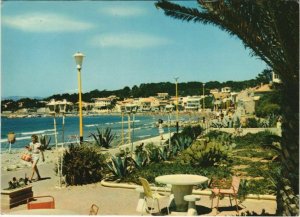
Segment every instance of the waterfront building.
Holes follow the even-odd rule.
[[[152,107],[156,107],[159,106],[159,100],[153,97],[149,97],[147,98],[139,98],[138,107],[140,112],[147,112],[152,111]]]
[[[168,99],[169,97],[168,93],[157,93],[157,98],[162,99]]]
[[[218,93],[220,91],[217,89],[211,89],[210,92],[210,94]]]
[[[112,104],[110,103],[112,103],[112,99],[107,97],[108,98],[95,98],[91,99],[94,100],[94,103],[92,111],[98,113],[108,112],[109,108]]]
[[[213,99],[214,111],[216,111],[220,109],[226,109],[227,105],[228,107],[228,102],[227,102],[228,100],[230,105],[231,101],[230,103],[231,99],[231,94],[228,92],[218,92],[211,94],[213,95]]]
[[[185,111],[197,111],[201,109],[201,101],[203,97],[195,96],[188,96],[186,99]]]
[[[278,74],[276,74],[273,70],[272,72],[272,82],[275,83],[282,83],[282,82]]]
[[[231,91],[231,87],[223,87],[221,90],[222,93],[230,93]]]
[[[259,96],[261,96],[272,92],[274,90],[272,89],[270,84],[261,84],[261,85],[254,88],[253,87],[253,91],[254,95]]]

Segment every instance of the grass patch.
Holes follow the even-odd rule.
[[[209,178],[210,178],[214,177],[219,179],[224,178],[228,178],[232,175],[229,168],[227,167],[195,167],[188,164],[183,164],[172,162],[163,162],[161,163],[154,163],[149,165],[145,167],[141,170],[136,171],[131,174],[124,179],[125,182],[134,182],[132,183],[140,184],[139,180],[137,179],[140,177],[146,178],[150,183],[155,183],[155,177],[168,174],[193,174],[205,176]]]

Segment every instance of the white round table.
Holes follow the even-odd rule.
[[[193,186],[196,185],[201,184],[207,181],[209,179],[206,177],[198,175],[182,174],[176,174],[174,175],[165,175],[154,178],[156,182],[166,184],[171,184],[172,186],[172,192],[174,195],[175,210],[181,212],[179,211],[183,212],[187,211],[188,206],[188,202],[184,200],[184,196],[192,194]]]
[[[13,211],[6,214],[13,215],[80,215],[80,214],[76,212],[71,210],[59,209],[28,209],[24,210],[21,210]]]

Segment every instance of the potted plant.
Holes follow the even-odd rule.
[[[20,178],[18,181],[16,177],[13,177],[12,181],[8,182],[9,187],[1,190],[1,209],[9,209],[13,207],[27,202],[27,199],[33,196],[32,186],[28,184],[28,178]]]

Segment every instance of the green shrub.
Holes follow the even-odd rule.
[[[247,120],[246,127],[249,128],[258,128],[259,126],[259,121],[255,118],[248,118]]]
[[[275,194],[276,190],[276,188],[271,181],[267,179],[254,180],[250,179],[252,180],[247,180],[247,185],[244,186],[243,191],[246,192],[248,193],[246,194]]]
[[[262,131],[264,132],[259,132],[255,134],[253,134],[249,133],[243,136],[241,136],[235,137],[233,141],[237,144],[237,147],[242,148],[251,148],[260,147],[265,144],[272,144],[272,142],[274,139],[274,135],[272,132],[266,131]]]
[[[232,149],[227,146],[223,145],[220,143],[216,141],[205,142],[200,141],[196,141],[192,146],[181,152],[181,156],[177,159],[180,162],[184,164],[198,165],[203,166],[215,166],[227,160],[229,152]]]
[[[183,135],[189,137],[193,140],[194,140],[201,134],[202,130],[201,126],[200,125],[190,126],[191,125],[187,126],[182,130],[181,135]]]
[[[149,143],[147,144],[146,144],[145,148],[148,155],[149,161],[152,162],[157,162],[161,161],[160,155],[159,152],[159,147],[154,145],[153,143]]]
[[[105,156],[99,153],[92,147],[90,147],[84,144],[80,146],[74,146],[72,143],[64,154],[63,157],[63,161],[62,174],[66,176],[66,180],[67,184],[72,185],[79,185],[98,182],[102,179],[103,175],[103,171],[105,163]]]
[[[104,130],[100,131],[98,127],[96,127],[97,133],[90,133],[90,136],[88,137],[93,137],[97,146],[103,147],[109,149],[115,137],[115,134],[112,134],[111,129],[112,128],[107,128]]]
[[[148,165],[141,170],[136,170],[134,171],[126,177],[125,177],[123,181],[126,182],[132,182],[137,184],[141,184],[140,183],[138,179],[139,177],[143,177],[147,179],[150,183],[155,183],[155,177],[163,175],[176,174],[194,174],[204,176],[209,178],[210,180],[212,177],[221,178],[228,178],[231,176],[231,172],[229,168],[227,167],[196,167],[191,165],[178,163],[179,162],[163,162],[159,163],[152,163]]]
[[[214,130],[209,132],[204,136],[210,139],[219,140],[217,141],[222,140],[224,139],[224,138],[229,140],[232,137],[230,133],[220,131]]]
[[[191,145],[193,141],[190,136],[180,135],[176,137],[171,144],[173,145],[171,145],[171,149],[170,151],[172,156],[176,156],[177,154],[185,149]]]

